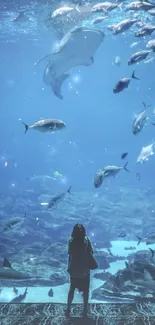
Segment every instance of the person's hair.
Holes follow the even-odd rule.
[[[71,236],[73,239],[73,241],[78,243],[79,244],[83,244],[85,239],[86,233],[86,231],[83,225],[81,224],[76,224],[73,229]]]

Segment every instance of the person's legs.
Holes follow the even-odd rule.
[[[87,315],[88,309],[88,305],[89,293],[89,289],[85,289],[87,290],[84,290],[83,295],[84,303],[84,307],[83,314],[86,315]]]
[[[70,287],[68,295],[67,307],[67,311],[68,315],[69,315],[72,302],[73,301],[75,288],[71,285],[70,286]]]

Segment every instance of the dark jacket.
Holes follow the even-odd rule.
[[[88,260],[88,255],[89,253],[93,254],[93,249],[92,244],[90,238],[86,236],[84,241],[84,245],[76,245],[73,238],[71,237],[68,244],[68,252],[69,256],[68,267],[68,271],[71,277],[76,278],[82,278],[86,277],[89,273]]]

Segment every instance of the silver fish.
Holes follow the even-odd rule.
[[[143,50],[138,52],[137,52],[132,55],[128,60],[128,65],[131,65],[139,62],[146,59],[149,54],[152,53],[152,50]],[[155,52],[155,48],[153,48],[153,52]]]
[[[142,102],[144,106],[144,110],[142,111],[138,114],[136,116],[133,122],[132,131],[134,135],[138,134],[143,128],[146,122],[147,118],[146,114],[147,108],[151,106],[152,105],[147,105],[143,102]]]
[[[66,127],[65,123],[63,121],[55,119],[43,119],[45,120],[40,120],[33,124],[34,125],[29,126],[23,122],[22,123],[24,124],[25,128],[25,134],[29,129],[33,129],[43,133],[46,132],[54,132],[58,130],[60,130]]]
[[[116,84],[113,89],[113,93],[118,93],[125,89],[125,88],[129,88],[128,87],[132,78],[133,79],[140,80],[135,76],[135,72],[133,71],[131,78],[121,78]]]

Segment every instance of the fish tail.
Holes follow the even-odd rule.
[[[149,249],[151,253],[151,259],[153,259],[155,252],[153,249],[149,248]]]
[[[131,77],[136,80],[138,80],[140,79],[135,76],[135,70],[134,70]]]
[[[146,103],[142,101],[142,103],[145,109],[149,108],[151,105],[152,104],[147,105]]]
[[[67,191],[70,195],[71,193],[71,186],[70,186]]]
[[[28,131],[29,127],[28,125],[23,122],[22,123],[24,124],[25,128],[25,132],[23,133],[26,133]]]
[[[127,168],[128,163],[127,161],[123,167],[125,171],[126,170],[128,173],[129,171]]]
[[[137,236],[136,236],[138,240],[137,245],[137,246],[141,243],[142,239],[141,237]]]

